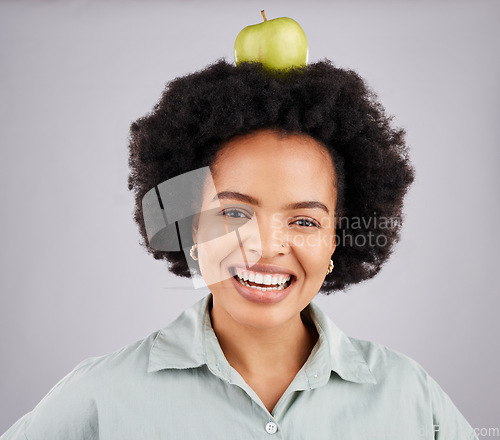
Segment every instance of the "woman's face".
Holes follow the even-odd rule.
[[[335,175],[331,158],[325,148],[310,136],[295,134],[282,138],[272,130],[263,130],[252,134],[234,138],[220,149],[212,169],[212,176],[215,189],[206,188],[203,195],[203,204],[198,226],[193,235],[198,245],[198,256],[201,273],[213,295],[213,307],[219,315],[253,328],[268,328],[277,326],[297,317],[316,295],[326,276],[330,259],[335,249],[335,227],[334,216],[336,204]],[[220,235],[221,223],[227,233]]]

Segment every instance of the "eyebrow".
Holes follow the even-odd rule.
[[[222,191],[224,192],[217,193],[213,199],[212,202],[222,199],[227,199],[238,200],[242,202],[258,206],[260,204],[258,200],[251,196],[237,192],[231,191]],[[296,202],[286,205],[283,209],[320,209],[324,211],[329,215],[329,210],[326,205],[321,202],[317,201],[302,201],[300,202]]]

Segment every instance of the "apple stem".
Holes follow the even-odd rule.
[[[261,10],[261,13],[264,19],[264,21],[268,21],[267,20],[264,10]]]

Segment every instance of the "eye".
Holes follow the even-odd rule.
[[[314,227],[318,228],[320,227],[319,223],[311,219],[303,218],[302,218],[292,222],[299,226],[304,227]]]
[[[251,214],[241,209],[229,208],[230,209],[225,209],[220,212],[219,215],[226,216],[232,218],[245,218],[249,219],[253,216]]]

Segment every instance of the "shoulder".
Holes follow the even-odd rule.
[[[46,397],[65,388],[70,388],[74,391],[81,391],[81,395],[91,395],[101,390],[100,386],[105,383],[107,387],[126,378],[136,377],[146,372],[148,363],[150,349],[159,332],[157,331],[142,339],[131,343],[105,355],[90,357],[83,360],[79,363],[49,391]]]
[[[400,395],[411,396],[414,401],[422,407],[430,408],[431,404],[431,397],[429,391],[429,375],[422,365],[412,358],[405,354],[397,350],[392,349],[380,343],[356,338],[349,336],[350,341],[363,357],[369,369],[376,380],[378,392],[389,395],[396,393]]]
[[[427,387],[428,374],[421,364],[407,355],[377,342],[360,339],[348,336],[350,341],[359,351],[363,356],[370,370],[378,382],[391,380],[406,381],[412,382],[418,386]]]
[[[57,393],[66,388],[71,388],[73,392],[76,390],[81,391],[83,395],[92,393],[100,389],[99,387],[104,381],[108,386],[117,380],[111,378],[122,378],[140,375],[142,372],[146,372],[148,363],[150,350],[159,332],[155,331],[143,339],[133,342],[114,351],[104,355],[90,357],[86,358],[79,363],[56,384],[45,397],[44,400],[48,398],[51,394]]]
[[[125,388],[130,392],[132,386],[140,386],[142,374],[146,377],[150,349],[159,332],[157,331],[144,338],[105,355],[86,358],[78,364],[58,382],[49,391],[31,412],[22,417],[5,433],[6,439],[14,439],[26,437],[31,440],[46,438],[71,440],[84,438],[89,439],[98,438],[99,414],[99,407]]]
[[[74,378],[94,377],[96,378],[106,376],[110,373],[115,374],[119,373],[124,374],[134,374],[134,372],[146,371],[149,359],[149,353],[160,331],[155,331],[146,337],[129,344],[105,355],[90,357],[85,359],[75,366],[70,375]]]
[[[144,338],[131,343],[105,355],[90,357],[83,360],[78,364],[50,390],[38,406],[42,405],[45,400],[53,400],[57,405],[68,399],[71,405],[81,407],[76,409],[82,410],[81,405],[93,406],[96,401],[107,401],[113,395],[126,389],[128,393],[133,392],[134,388],[139,387],[148,377],[147,371],[150,351],[160,331],[155,331]],[[72,396],[78,396],[78,401],[73,401]]]
[[[376,379],[380,393],[388,395],[392,400],[397,396],[405,396],[405,401],[411,401],[414,406],[424,410],[432,421],[434,432],[440,431],[440,438],[447,439],[477,439],[475,432],[464,416],[455,405],[450,397],[436,381],[423,367],[420,363],[403,353],[376,342],[349,337],[350,341],[362,354],[369,368]]]

